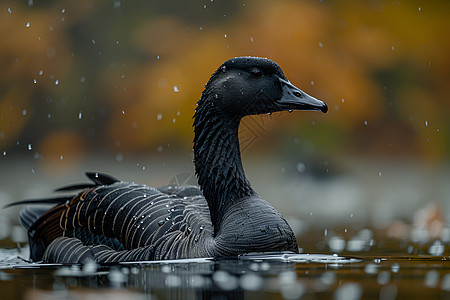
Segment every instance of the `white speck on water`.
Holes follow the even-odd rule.
[[[166,277],[165,283],[167,287],[177,287],[181,285],[181,279],[178,275],[170,274]]]
[[[161,59],[160,58],[159,54],[157,57],[157,60]]]
[[[391,48],[393,52],[395,49],[395,47],[393,46]]]
[[[364,125],[367,125],[368,123],[368,121],[366,119],[364,122]]]
[[[55,85],[58,85],[59,84],[59,80],[57,80],[59,79],[55,80]]]
[[[28,151],[31,151],[32,150],[32,146],[33,145],[29,144],[27,146]]]
[[[445,245],[439,240],[435,240],[431,246],[430,247],[428,251],[430,255],[437,256],[442,256],[445,250]]]
[[[123,110],[121,111],[122,115],[125,115],[125,111]]]
[[[441,284],[441,289],[446,291],[450,291],[450,273],[448,273],[442,277]]]
[[[181,115],[181,111],[177,111],[177,116],[180,116]]]
[[[346,241],[340,237],[336,236],[332,236],[334,237],[331,237],[329,241],[328,240],[329,247],[332,252],[338,252],[338,253],[343,251],[345,247],[346,243]]]
[[[62,15],[63,14],[65,13],[65,9],[64,7],[61,11]]]
[[[62,159],[64,158],[62,154],[60,157],[60,160],[64,160]]]
[[[324,236],[326,237],[328,233],[326,228],[325,230],[324,228]]]
[[[116,10],[117,9],[121,7],[121,2],[119,1],[114,1],[113,6]]]
[[[160,144],[157,148],[157,152],[162,152],[163,150],[163,146],[161,145]]]
[[[312,86],[314,85],[314,81],[312,81],[310,82]]]
[[[254,42],[254,40],[252,36],[250,38],[251,43],[252,42]]]
[[[224,34],[225,39],[227,36],[227,34]]]
[[[41,76],[42,74],[43,76],[43,70],[40,70],[38,74]]]
[[[96,40],[92,39],[91,42],[94,46],[95,45],[95,41]]]
[[[176,123],[176,118],[173,118],[172,123]]]
[[[78,114],[78,119],[81,120],[82,118],[82,112],[81,110]]]
[[[354,252],[359,251],[363,251],[366,245],[366,241],[362,239],[358,238],[353,238],[349,240],[347,244],[347,250],[350,251]]]
[[[23,109],[22,112],[22,116],[25,116],[27,114],[27,110],[25,109]]]
[[[12,13],[11,8],[6,9],[8,10],[9,14],[11,14]]]
[[[203,27],[201,26],[200,25],[199,30],[203,30]]]
[[[421,13],[421,9],[422,10],[420,6],[418,8],[419,13],[420,11]]]
[[[174,85],[176,86],[173,86],[173,91],[176,93],[180,92],[179,91],[179,90],[178,86]]]
[[[384,271],[380,272],[377,278],[377,280],[378,284],[383,285],[389,283],[390,279],[390,272],[388,271]]]
[[[323,44],[324,43],[320,42],[318,44],[320,48],[323,48]]]
[[[5,149],[3,152],[3,156],[6,156],[7,155],[7,151]]]
[[[108,274],[108,278],[112,286],[116,287],[120,287],[122,283],[123,283],[127,280],[127,276],[122,272],[118,269],[114,268],[115,269],[111,269],[110,273]]]
[[[35,79],[33,79],[33,83],[36,84],[37,84],[37,80]]]
[[[82,76],[81,78],[80,76],[80,83],[84,83],[86,81],[86,77]]]
[[[391,267],[391,271],[394,273],[395,273],[399,272],[400,268],[400,265],[398,263],[394,263]]]
[[[343,99],[342,97],[341,102],[344,103],[344,98]]]
[[[382,177],[380,176],[382,176],[382,172],[380,171],[378,174],[378,176]]]
[[[424,281],[424,285],[428,287],[433,288],[437,287],[437,286],[439,282],[439,272],[434,270],[431,270],[426,273]]]
[[[203,7],[205,10],[207,7],[206,3]]]
[[[163,115],[160,113],[158,113],[157,116],[157,120],[162,120]]]
[[[30,25],[30,21],[27,21],[26,26],[26,28],[28,28],[32,25]]]
[[[83,265],[82,269],[83,273],[88,274],[92,274],[96,273],[98,268],[98,264],[94,261],[93,260],[89,260]]]
[[[425,126],[428,126],[428,121],[426,119],[425,123]]]
[[[343,284],[342,286],[337,289],[334,293],[334,299],[337,300],[345,300],[349,299],[356,300],[360,299],[362,295],[362,288],[360,284],[350,282],[350,283]]]
[[[115,160],[118,162],[122,162],[123,160],[123,154],[121,153],[117,153],[115,157]]]
[[[238,286],[238,279],[234,276],[225,271],[220,270],[213,273],[212,278],[216,285],[221,289],[226,291],[230,291],[235,290]]]
[[[245,274],[240,277],[240,286],[245,290],[253,291],[257,291],[261,288],[263,281],[263,279],[259,276],[253,273],[247,273],[249,274]]]

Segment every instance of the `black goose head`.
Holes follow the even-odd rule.
[[[307,94],[290,83],[277,63],[271,60],[265,58],[247,57],[238,57],[229,60],[222,64],[212,76],[206,86],[197,107],[206,106],[208,110],[212,109],[214,112],[224,116],[231,116],[241,118],[248,115],[271,113],[281,111],[304,110],[318,110],[326,113],[328,109],[325,103]]]

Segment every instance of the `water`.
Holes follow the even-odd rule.
[[[216,260],[207,258],[161,261],[131,262],[103,265],[90,262],[83,265],[41,264],[28,263],[20,258],[28,256],[27,248],[0,250],[0,299],[47,298],[98,298],[108,296],[135,299],[379,299],[450,299],[450,275],[449,250],[442,256],[418,255],[413,256],[395,255],[368,255],[364,252],[353,255],[272,253],[243,255],[238,258]]]

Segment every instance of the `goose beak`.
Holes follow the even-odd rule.
[[[278,107],[282,110],[319,110],[325,113],[328,111],[328,107],[324,102],[313,97],[304,92],[286,80],[279,78],[282,88],[282,97],[276,101]]]

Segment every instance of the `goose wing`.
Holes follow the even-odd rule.
[[[31,256],[33,260],[43,260],[49,262],[77,262],[88,258],[103,262],[117,261],[167,259],[206,256],[210,254],[207,243],[197,243],[201,240],[212,238],[213,231],[207,204],[200,190],[196,187],[183,187],[167,186],[156,189],[148,186],[114,180],[102,180],[97,177],[93,184],[69,186],[62,189],[67,190],[82,187],[84,191],[64,202],[43,213],[29,228]],[[27,220],[27,224],[31,223],[29,216],[39,214],[36,210],[25,210],[21,215],[23,220]]]

